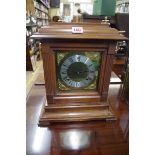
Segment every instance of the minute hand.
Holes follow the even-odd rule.
[[[89,72],[95,72],[93,71],[76,71],[75,73],[79,74]]]

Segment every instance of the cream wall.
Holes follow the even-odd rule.
[[[52,20],[53,16],[60,16],[60,8],[50,8],[49,11],[49,15],[51,18]],[[86,2],[86,0],[60,0],[60,3],[69,3],[73,2],[71,3],[75,2],[76,3],[84,1]],[[90,1],[92,4],[94,0],[90,0]],[[75,10],[73,10],[73,14],[75,14]],[[88,3],[88,0],[87,1]],[[76,10],[76,12],[77,12],[77,11]],[[72,16],[73,16],[73,15],[72,14]]]
[[[53,16],[59,16],[59,10],[61,9],[57,8],[50,8],[49,11],[49,15],[52,20]]]
[[[60,14],[60,8],[50,8],[49,11],[49,15],[51,18],[52,20],[53,16],[59,16]],[[60,3],[64,2],[62,3],[68,3],[68,0],[60,0]]]

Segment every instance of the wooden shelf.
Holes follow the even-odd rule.
[[[34,27],[38,25],[35,24],[26,24],[26,27]]]
[[[35,8],[42,12],[43,12],[48,15],[48,13],[39,8],[35,6]]]
[[[47,20],[48,20],[48,18],[38,17],[37,16],[38,19]]]
[[[41,25],[48,25],[48,18],[49,20],[48,15],[48,9],[49,9],[48,5],[46,5],[46,3],[42,0],[37,0],[37,3],[33,4],[36,6],[34,6],[36,10],[37,15],[36,13],[37,22],[38,21],[42,23]],[[46,7],[46,10],[45,8]]]
[[[37,0],[40,2],[47,8],[49,9],[50,8],[49,5],[48,5],[42,0]]]

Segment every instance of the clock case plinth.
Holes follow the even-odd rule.
[[[42,47],[42,53],[44,73],[46,93],[47,102],[42,110],[41,117],[40,115],[39,125],[49,125],[53,122],[68,122],[77,121],[100,120],[115,120],[116,118],[112,111],[108,102],[108,92],[111,74],[113,62],[113,58],[115,53],[116,45],[117,41],[124,40],[128,40],[124,36],[120,35],[116,29],[110,28],[108,24],[72,23],[56,23],[50,26],[45,26],[40,29],[38,33],[34,34],[32,37],[41,41]],[[88,91],[82,92],[60,92],[57,90],[56,61],[56,51],[74,51],[101,52],[101,60],[97,90],[93,92]],[[81,34],[72,34],[72,27],[83,27],[84,32]]]

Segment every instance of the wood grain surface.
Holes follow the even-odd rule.
[[[76,155],[74,154],[83,155],[129,155],[129,143],[128,141],[129,135],[128,104],[125,103],[127,102],[119,100],[120,88],[122,86],[114,84],[116,85],[110,85],[109,92],[109,101],[113,110],[118,118],[115,122],[95,121],[82,122],[70,123],[54,123],[50,125],[52,126],[46,127],[38,127],[39,115],[45,100],[45,90],[44,86],[34,86],[31,91],[29,97],[27,101],[27,114],[26,119],[27,117],[26,133],[27,131],[26,138],[26,154],[29,155]]]

